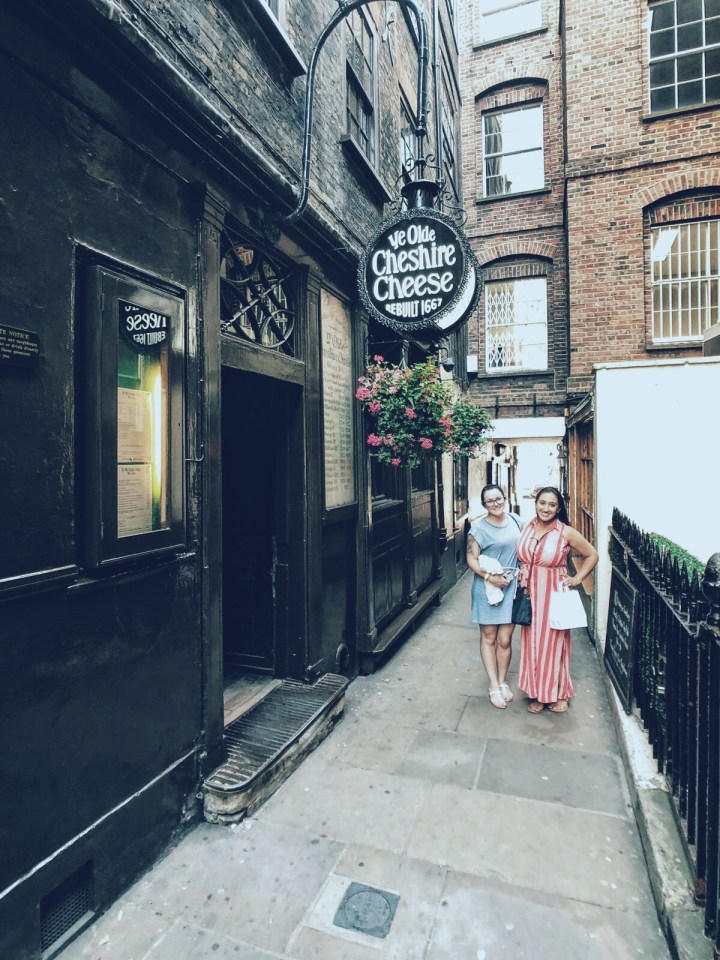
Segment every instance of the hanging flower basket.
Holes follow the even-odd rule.
[[[366,440],[379,461],[395,466],[417,466],[425,457],[438,458],[445,453],[468,457],[476,457],[479,445],[488,433],[492,418],[484,409],[464,400],[453,400],[447,384],[441,380],[439,370],[432,358],[409,367],[389,365],[382,356],[375,356],[368,365],[364,376],[360,377],[356,396],[373,422],[373,428]]]

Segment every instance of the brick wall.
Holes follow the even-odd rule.
[[[720,196],[718,110],[714,106],[654,116],[649,110],[648,0],[577,1],[563,4],[547,0],[543,4],[543,30],[483,46],[478,41],[475,4],[466,4],[462,11],[460,64],[463,92],[463,141],[465,196],[473,245],[484,268],[502,259],[543,257],[552,265],[554,278],[549,307],[552,377],[479,378],[476,390],[480,397],[489,392],[513,403],[517,395],[549,406],[564,389],[571,401],[589,388],[593,363],[602,362],[699,355],[699,344],[659,346],[652,340],[650,290],[650,230],[653,224],[712,216],[713,197]],[[482,111],[537,98],[543,100],[546,193],[481,201],[483,164]],[[484,355],[484,309],[482,299],[470,328],[471,351]]]
[[[135,24],[213,106],[228,116],[255,150],[269,159],[290,182],[300,183],[306,76],[293,76],[251,14],[261,0],[236,0],[208,4],[201,0],[144,0],[131,6]],[[340,23],[330,35],[318,57],[313,102],[311,202],[347,241],[348,246],[356,255],[383,214],[385,197],[339,141],[346,132],[346,23]],[[407,21],[399,7],[390,5],[396,17],[386,36],[386,4],[370,3],[362,9],[372,25],[375,40],[377,91],[376,103],[377,147],[375,173],[388,192],[397,197],[400,171],[400,90],[416,108],[417,53]],[[320,33],[338,9],[335,0],[291,0],[280,18],[285,33],[307,66]],[[446,4],[440,4],[444,58],[456,83],[457,51]],[[431,62],[427,75],[430,112],[426,151],[436,153]],[[426,0],[422,5],[428,30],[428,43],[432,38],[432,5]]]
[[[561,415],[565,403],[568,368],[567,296],[567,264],[564,219],[563,116],[564,103],[558,3],[549,0],[543,4],[543,28],[525,36],[484,44],[479,41],[476,4],[465,4],[461,12],[461,46],[460,65],[463,96],[462,140],[466,211],[469,215],[466,229],[486,280],[532,275],[534,265],[547,278],[548,300],[548,370],[510,374],[485,372],[485,299],[483,295],[469,324],[469,352],[478,354],[479,376],[471,388],[475,397],[499,416]],[[542,103],[545,183],[537,192],[483,198],[483,116],[487,111]]]
[[[593,362],[700,355],[699,346],[658,347],[652,344],[649,326],[649,222],[657,217],[660,206],[666,218],[693,218],[693,195],[720,185],[717,171],[719,120],[717,108],[710,107],[662,116],[650,114],[647,60],[647,2],[612,0],[601,5],[581,3],[569,4],[566,36],[568,157],[567,161],[570,282],[571,354],[571,390],[587,389]],[[682,211],[666,212],[680,197]]]

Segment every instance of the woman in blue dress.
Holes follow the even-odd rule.
[[[517,545],[521,530],[521,521],[506,510],[506,500],[501,488],[495,485],[486,485],[481,492],[481,500],[487,512],[486,516],[472,523],[467,542],[467,564],[474,574],[472,588],[472,622],[479,624],[481,659],[489,680],[489,696],[491,704],[498,709],[505,709],[514,697],[506,681],[512,655],[511,641],[514,628],[512,612],[517,564]]]

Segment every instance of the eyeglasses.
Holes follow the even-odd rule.
[[[499,505],[505,502],[505,497],[500,497],[490,500],[486,500],[484,503],[485,506],[488,507]]]

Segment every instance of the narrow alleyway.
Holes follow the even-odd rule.
[[[603,682],[594,649],[583,632],[574,641],[572,674],[577,694],[567,715],[528,715],[521,693],[505,712],[491,707],[479,660],[477,627],[469,623],[469,579],[466,575],[382,669],[350,684],[344,720],[253,817],[233,827],[199,825],[61,956],[61,960],[270,960],[363,960],[523,960],[622,960],[670,957],[658,923]],[[520,653],[516,638],[510,684],[515,688]]]

